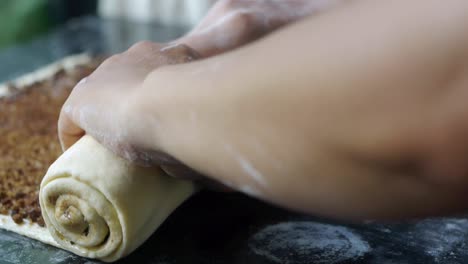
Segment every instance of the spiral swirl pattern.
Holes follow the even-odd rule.
[[[119,222],[114,220],[118,218],[114,208],[106,198],[92,187],[75,179],[66,177],[56,179],[45,186],[42,192],[42,210],[44,219],[51,233],[58,243],[67,248],[70,248],[83,254],[86,252],[92,252],[91,258],[102,258],[109,255],[116,250],[121,243],[122,239],[122,229]]]
[[[62,248],[81,256],[112,262],[129,254],[138,247],[158,228],[174,209],[195,192],[195,186],[191,183],[166,176],[160,169],[139,167],[124,160],[105,148],[90,136],[85,136],[76,143],[59,157],[50,167],[41,184],[39,199],[44,220],[51,236]]]

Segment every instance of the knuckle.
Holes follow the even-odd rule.
[[[257,18],[256,14],[248,11],[239,11],[234,14],[232,19],[234,20],[232,21],[233,25],[235,25],[240,32],[244,32],[245,35],[251,35],[256,34],[256,32],[260,31],[261,25],[260,23],[257,23]]]
[[[240,2],[239,0],[223,0],[220,4],[223,11],[230,11],[238,7]]]
[[[227,22],[227,27],[226,31],[230,33],[235,43],[232,44],[238,43],[237,42],[241,44],[258,38],[263,30],[261,24],[257,23],[257,21],[254,14],[250,12],[246,11],[236,11],[231,17],[229,22]]]
[[[98,69],[104,67],[108,67],[108,66],[116,64],[120,62],[122,58],[122,55],[120,54],[116,54],[109,57],[101,63],[101,64]]]
[[[250,22],[252,22],[254,17],[254,13],[247,11],[240,11],[236,12],[235,18],[238,19],[236,20],[245,24],[250,24]]]
[[[255,11],[254,11],[247,6],[251,4],[251,3],[239,0],[224,0],[220,5],[220,9],[221,13],[225,16],[231,16],[232,22],[234,22],[244,24],[251,24],[255,16]]]
[[[143,40],[145,41],[141,41],[137,42],[131,46],[128,50],[130,52],[145,52],[150,51],[155,49],[156,44],[150,41],[149,41]]]
[[[200,56],[195,50],[184,44],[177,44],[179,45],[169,46],[167,47],[162,49],[161,52],[168,57],[171,63],[182,63],[189,62],[196,59],[200,57]]]
[[[257,1],[245,0],[222,0],[220,4],[224,11],[227,11],[242,10],[254,8],[260,6],[265,6],[265,1],[259,1],[261,3],[256,3]]]

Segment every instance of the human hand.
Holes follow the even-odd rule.
[[[256,1],[244,0],[219,0],[212,8],[201,22],[190,33],[175,42],[180,43],[185,43],[194,48],[204,57],[207,57],[228,51],[253,41],[287,24],[309,15],[320,13],[345,0],[301,0],[283,1],[261,0]]]
[[[428,1],[423,10],[420,3],[400,0],[387,2],[361,1],[317,18],[307,19],[241,50],[191,64],[176,66],[170,71],[155,71],[152,76],[155,86],[167,88],[159,101],[175,105],[161,115],[169,136],[164,140],[168,153],[201,172],[246,193],[285,207],[323,216],[348,219],[389,219],[441,215],[466,211],[468,177],[466,133],[467,129],[468,62],[467,5],[457,1]],[[178,111],[179,104],[187,107],[183,111]]]
[[[106,60],[88,77],[82,80],[73,90],[70,96],[65,103],[60,114],[58,125],[59,137],[62,147],[65,151],[86,133],[92,136],[102,144],[128,160],[147,165],[151,163],[176,163],[172,158],[156,151],[143,151],[145,144],[140,138],[151,137],[145,134],[151,122],[148,118],[143,119],[147,122],[142,122],[144,113],[136,109],[138,103],[134,99],[148,74],[157,68],[165,65],[189,62],[195,59],[199,56],[195,51],[185,45],[168,46],[150,42],[139,42],[123,53],[112,56]]]

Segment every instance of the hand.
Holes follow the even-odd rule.
[[[465,138],[468,131],[466,99],[468,95],[468,50],[467,19],[468,5],[459,1],[426,1],[422,9],[419,1],[369,1],[356,2],[318,17],[309,18],[241,50],[190,64],[171,67],[170,71],[155,71],[151,78],[154,87],[167,88],[157,93],[159,103],[173,104],[157,111],[169,136],[162,140],[166,151],[189,166],[237,189],[276,204],[314,214],[349,219],[385,219],[443,214],[467,211],[468,166],[466,160],[468,149]]]
[[[199,51],[203,57],[207,57],[231,50],[238,47],[253,41],[267,34],[280,27],[304,17],[313,14],[317,14],[334,6],[345,0],[301,0],[283,1],[261,0],[256,1],[246,0],[220,0],[212,8],[198,26],[194,28],[191,32],[175,42],[181,43],[185,43]]]
[[[139,91],[147,75],[155,69],[165,65],[188,62],[193,60],[199,56],[195,51],[184,45],[167,46],[160,44],[148,42],[140,42],[121,54],[114,55],[106,60],[88,77],[82,80],[74,89],[61,110],[58,126],[59,137],[63,150],[67,149],[86,133],[92,136],[102,144],[118,154],[129,160],[145,164],[157,162],[162,163],[176,163],[173,159],[156,151],[150,153],[143,151],[145,147],[140,138],[145,136],[145,129],[149,121],[141,122],[143,113],[136,110],[135,94]]]

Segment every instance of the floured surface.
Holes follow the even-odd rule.
[[[268,226],[261,230],[252,237],[249,246],[253,252],[270,260],[276,263],[287,263],[306,264],[310,263],[323,264],[333,264],[342,263],[346,261],[357,261],[363,258],[371,249],[369,244],[351,230],[345,227],[319,223],[307,222],[284,222],[277,224]]]
[[[16,233],[3,230],[0,229],[0,263],[11,264],[37,264],[41,263],[66,264],[88,264],[101,263],[96,261],[87,260],[57,248],[22,235]]]

